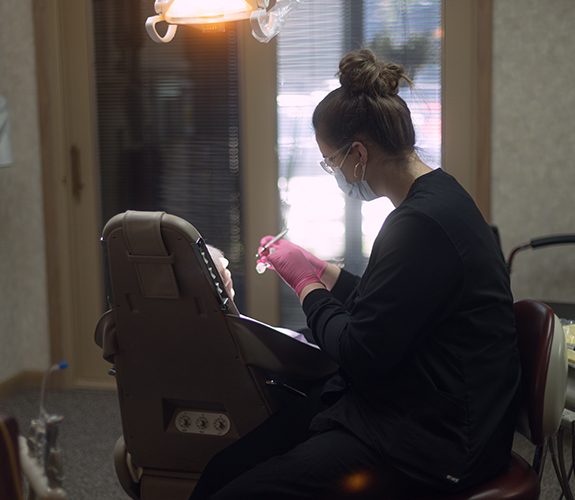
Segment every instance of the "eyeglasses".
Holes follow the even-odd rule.
[[[329,157],[325,158],[319,162],[321,167],[329,174],[333,176],[335,169],[340,168],[345,161],[351,149],[352,144],[349,144],[337,150],[334,154]],[[341,162],[337,166],[334,162],[336,159],[343,151],[346,151],[345,155]]]

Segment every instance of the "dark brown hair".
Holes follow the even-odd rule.
[[[415,134],[410,112],[405,102],[398,94],[400,84],[402,80],[411,85],[411,81],[406,75],[401,65],[379,61],[370,49],[361,49],[347,54],[340,61],[338,74],[341,86],[327,95],[314,110],[312,121],[316,134],[324,141],[336,149],[361,138],[370,139],[379,145],[387,155],[402,160],[414,150]]]

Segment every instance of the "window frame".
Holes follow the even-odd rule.
[[[474,199],[485,218],[489,221],[491,180],[490,168],[491,154],[491,64],[492,0],[443,0],[442,11],[444,36],[442,54],[442,168],[456,177]],[[240,51],[240,65],[244,73],[242,94],[245,113],[242,113],[242,134],[246,139],[242,144],[242,167],[244,171],[244,219],[246,223],[246,241],[253,244],[260,235],[279,232],[279,194],[277,188],[278,160],[274,150],[277,143],[276,72],[277,64],[275,44],[272,40],[273,51],[252,42],[248,29],[244,27],[243,33],[244,51]],[[279,320],[279,285],[256,275],[248,258],[246,273],[246,283],[248,291],[248,314],[276,324]],[[262,72],[274,78],[269,84],[263,84]],[[270,128],[263,131],[263,123]]]
[[[492,22],[492,0],[444,0],[443,7],[444,40],[443,49],[442,78],[442,163],[445,170],[456,177],[475,200],[485,219],[489,222],[491,217],[491,138]]]

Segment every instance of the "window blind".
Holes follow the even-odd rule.
[[[123,0],[119,2],[93,0],[101,195],[102,225],[114,214],[127,210],[160,210],[185,218],[197,228],[208,243],[220,248],[229,260],[240,310],[244,307],[242,303],[244,279],[240,200],[241,171],[240,167],[238,71],[236,30],[233,23],[226,24],[225,31],[205,31],[191,27],[180,27],[174,40],[168,44],[157,44],[150,40],[144,28],[145,18],[153,13],[151,0]]]

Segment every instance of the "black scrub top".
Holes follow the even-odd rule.
[[[314,289],[304,300],[303,307],[310,329],[307,336],[339,364],[341,371],[328,382],[324,394],[336,402],[314,419],[312,429],[317,431],[342,426],[379,451],[385,459],[411,477],[440,489],[457,490],[482,481],[500,471],[508,464],[516,420],[520,368],[509,279],[503,256],[492,231],[471,198],[452,176],[438,169],[416,179],[404,201],[388,216],[375,241],[365,273],[359,278],[343,270],[332,291]]]

